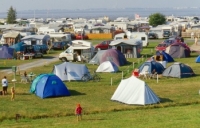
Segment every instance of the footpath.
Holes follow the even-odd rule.
[[[17,67],[21,70],[25,70],[35,67],[37,67],[49,64],[53,62],[54,62],[58,61],[58,57],[53,57],[51,58],[43,58],[39,60],[32,62],[20,65]],[[0,73],[4,73],[8,74],[13,73],[12,70],[13,69],[3,69],[5,70],[0,70]]]

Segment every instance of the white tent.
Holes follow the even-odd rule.
[[[127,104],[132,104],[141,105],[152,104],[160,102],[160,100],[157,96],[148,86],[145,82],[133,76],[130,77],[121,81],[118,87],[112,97],[111,100],[118,101]]]
[[[53,73],[59,77],[62,81],[71,80],[81,80],[82,76],[85,74],[89,73],[89,71],[85,64],[78,64],[67,62],[63,62],[63,63],[58,65],[54,65]]]
[[[104,61],[106,62],[101,63],[98,67],[96,71],[97,72],[117,72],[118,70],[118,69],[117,65],[113,62],[109,61]]]

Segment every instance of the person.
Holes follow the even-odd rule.
[[[6,78],[6,76],[4,76],[4,78],[2,80],[3,93],[3,95],[6,95],[7,94],[8,82]]]
[[[191,39],[194,39],[194,32],[191,32]]]
[[[15,95],[15,90],[13,86],[11,89],[11,101],[14,101]]]
[[[27,77],[27,74],[25,70],[24,75],[24,77]]]
[[[77,103],[77,106],[75,110],[75,114],[77,117],[77,121],[82,120],[82,108],[79,103],[78,105]]]
[[[198,39],[196,35],[195,38],[195,45],[198,45]]]

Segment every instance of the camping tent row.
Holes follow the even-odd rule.
[[[167,77],[171,77],[184,78],[194,76],[195,74],[190,66],[187,65],[182,63],[177,62],[173,64],[165,69],[164,69],[163,65],[158,62],[154,61],[147,61],[143,63],[139,68],[139,74],[143,74],[145,72],[152,73],[153,69],[154,71],[154,68],[158,75],[159,74],[163,74],[161,75]]]
[[[70,96],[70,92],[69,91],[65,85],[61,80],[60,78],[53,74],[41,74],[35,78],[32,83],[30,89],[30,93],[34,93],[38,96],[42,98],[57,97],[66,96]]]

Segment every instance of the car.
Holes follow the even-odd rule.
[[[64,50],[70,46],[66,43],[68,42],[53,42],[53,44],[52,49],[55,50]]]
[[[165,51],[166,49],[170,44],[166,43],[162,43],[158,44],[155,48],[156,51]]]
[[[110,44],[112,40],[106,40],[96,45],[95,48],[96,50],[101,49],[99,50],[104,50],[109,48],[109,44]]]
[[[76,36],[76,40],[88,40],[89,39],[87,35],[79,34],[77,35]]]
[[[32,54],[33,59],[34,58],[39,57],[43,57],[43,54],[39,46],[40,45],[24,45],[24,56]]]
[[[158,35],[155,33],[151,33],[153,32],[149,33],[148,34],[148,38],[151,39],[158,39]]]
[[[163,31],[163,37],[165,38],[169,38],[171,35],[170,31]]]

